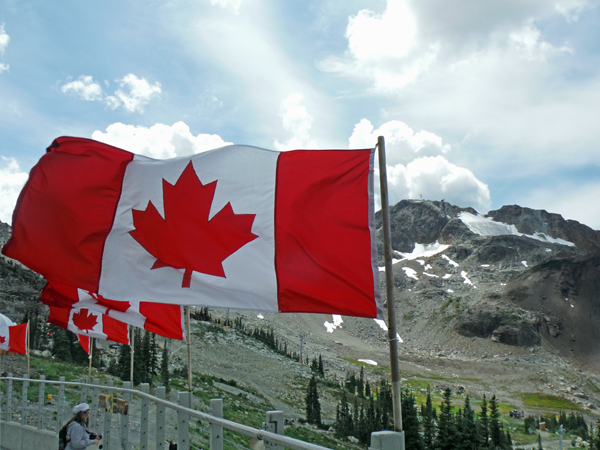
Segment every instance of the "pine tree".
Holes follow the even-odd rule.
[[[437,427],[437,432],[435,440],[435,448],[441,450],[453,450],[457,436],[454,419],[452,414],[451,395],[451,391],[449,387],[444,390]]]
[[[368,379],[365,383],[365,397],[367,398],[371,398],[371,389]]]
[[[307,390],[307,394],[305,399],[306,407],[306,412],[307,422],[311,424],[320,425],[321,423],[321,409],[320,405],[316,379],[314,373],[309,382]]]
[[[490,401],[489,406],[489,431],[491,443],[492,448],[502,447],[502,435],[500,427],[500,414],[498,408],[498,402],[494,394]]]
[[[161,381],[166,390],[167,394],[170,390],[169,379],[169,363],[168,365],[169,358],[166,338],[165,340],[162,354],[161,367]]]
[[[324,378],[325,376],[324,367],[323,363],[322,356],[323,355],[319,354],[318,367],[318,372],[320,375],[320,376]]]
[[[131,350],[129,345],[122,344],[120,348],[119,356],[118,361],[118,374],[122,381],[130,381],[130,360]]]
[[[361,366],[360,376],[359,377],[357,391],[358,389],[358,394],[362,399],[364,396],[364,383],[365,379],[364,374],[364,366]]]
[[[541,436],[539,432],[538,433],[538,450],[543,450],[542,442],[541,440]]]
[[[334,425],[335,433],[338,437],[346,437],[353,434],[353,426],[352,417],[349,405],[347,399],[346,393],[344,392],[337,408],[336,415],[336,421]]]
[[[428,388],[426,403],[422,412],[423,431],[423,435],[424,445],[426,450],[433,450],[435,446],[433,446],[435,434],[435,428],[434,409],[432,403],[431,394],[431,390],[432,389]]]
[[[462,436],[460,448],[464,450],[473,450],[477,448],[479,441],[475,420],[475,415],[473,410],[470,405],[470,398],[468,394],[465,399],[462,417]]]
[[[485,393],[482,400],[481,407],[478,417],[479,430],[480,444],[481,445],[486,448],[488,447],[489,437],[489,421],[487,411],[487,403]]]
[[[593,435],[593,440],[590,447],[590,450],[600,450],[600,419],[597,423],[596,432],[594,436]]]
[[[133,382],[134,385],[138,385],[143,382],[145,382],[146,376],[146,370],[144,358],[144,351],[141,334],[141,330],[136,328],[133,333],[134,337],[133,339],[134,343],[134,359]]]
[[[419,421],[416,408],[414,405],[415,399],[412,394],[403,394],[401,399],[402,419],[402,426],[405,436],[405,448],[415,450],[424,450],[423,438],[420,433],[419,426]]]
[[[52,331],[53,341],[52,353],[57,359],[68,362],[72,362],[71,349],[68,335],[66,330],[59,327],[53,325]]]

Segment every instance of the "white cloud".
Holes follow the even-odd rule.
[[[61,87],[61,91],[66,94],[72,95],[80,99],[88,101],[100,101],[103,97],[103,92],[102,88],[98,83],[94,82],[92,76],[81,75],[78,79],[67,83]]]
[[[241,4],[241,0],[211,0],[211,4],[214,5],[219,5],[224,8],[231,8],[235,14],[239,14],[239,8]]]
[[[188,125],[183,122],[177,122],[171,126],[160,124],[156,124],[149,128],[139,126],[127,125],[120,123],[115,123],[107,127],[106,132],[96,131],[91,135],[93,139],[139,154],[159,159],[164,159],[194,154],[232,144],[227,142],[217,135],[201,134],[195,136],[191,133]]]
[[[4,27],[4,23],[0,24],[0,56],[4,56],[7,47],[10,40],[9,36],[5,31]],[[9,69],[9,65],[3,62],[0,62],[0,73],[1,73],[8,70]]]
[[[462,206],[471,206],[481,211],[489,211],[490,203],[490,194],[488,186],[476,178],[474,174],[468,169],[454,165],[442,156],[418,158],[406,165],[404,169],[402,165],[396,165],[388,176],[388,181],[393,187],[390,191],[390,199],[399,194],[405,194],[406,197],[397,198],[393,203],[403,198],[418,198],[440,200],[444,199],[450,203]]]
[[[554,2],[535,0],[528,2],[482,2],[478,0],[451,0],[442,3],[431,0],[387,0],[385,10],[380,14],[365,8],[349,18],[346,32],[347,46],[345,54],[329,57],[319,63],[319,69],[348,77],[367,81],[374,91],[384,93],[399,93],[409,85],[432,74],[447,73],[455,63],[489,52],[503,51],[509,48],[518,49],[526,59],[543,61],[553,55],[573,50],[565,46],[554,46],[544,39],[535,22],[560,14],[570,21],[575,21],[591,2],[584,0],[561,0]],[[503,64],[504,71],[511,65]]]
[[[106,101],[109,107],[115,109],[121,105],[130,112],[144,112],[144,108],[152,98],[160,96],[161,92],[161,86],[158,82],[152,85],[144,78],[139,78],[133,74],[129,74],[121,79],[116,80],[119,84],[121,88],[128,92],[120,89],[115,92],[113,96],[108,96]]]
[[[12,221],[12,214],[19,194],[28,179],[28,174],[20,171],[17,161],[13,158],[8,158],[0,156],[0,220],[10,224]]]
[[[560,52],[574,52],[571,48],[564,46],[558,48],[541,39],[541,31],[530,22],[520,29],[509,34],[509,39],[514,48],[521,54],[524,59],[531,61],[545,61],[548,57]]]
[[[377,137],[381,135],[385,137],[388,186],[390,205],[404,199],[415,199],[444,200],[460,206],[471,206],[481,211],[489,211],[490,201],[490,194],[488,186],[476,178],[470,170],[451,163],[443,156],[452,150],[449,145],[443,143],[441,137],[424,130],[416,133],[402,121],[389,121],[376,130],[368,119],[362,119],[355,127],[349,142],[349,148],[366,148],[373,147],[377,141]],[[376,182],[376,192],[380,188]]]
[[[381,15],[366,9],[359,11],[357,15],[349,18],[346,34],[348,41],[348,49],[344,57],[333,57],[320,62],[319,67],[324,71],[337,73],[347,76],[371,80],[375,90],[384,91],[400,89],[411,83],[435,62],[440,46],[434,41],[426,47],[421,47],[417,52],[417,23],[413,12],[404,0],[388,0],[386,9]]]
[[[144,78],[139,78],[133,74],[129,74],[124,77],[116,80],[119,84],[120,88],[111,95],[105,94],[101,85],[94,81],[92,76],[88,75],[81,75],[77,80],[68,82],[61,87],[61,91],[66,94],[72,95],[80,99],[90,101],[102,101],[111,109],[116,109],[122,106],[129,111],[143,113],[146,105],[155,97],[159,97],[162,92],[159,82],[152,85]],[[104,84],[108,87],[106,80]]]
[[[276,139],[274,145],[277,150],[306,149],[314,149],[318,148],[316,142],[310,139],[310,130],[314,120],[305,107],[301,103],[304,97],[299,92],[288,96],[281,104],[281,116],[284,129],[292,133],[292,137],[287,142],[281,143]]]
[[[378,136],[384,136],[386,148],[386,162],[390,165],[405,164],[417,157],[442,155],[450,152],[451,148],[450,144],[442,144],[442,138],[433,133],[422,130],[416,133],[403,122],[395,120],[384,123],[381,127],[376,130],[369,120],[363,118],[355,127],[352,135],[349,140],[350,148],[371,148],[375,146]]]

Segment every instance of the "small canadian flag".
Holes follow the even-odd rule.
[[[17,325],[10,319],[2,314],[0,314],[0,350],[4,350],[21,354],[27,354],[27,323]]]
[[[48,322],[55,325],[69,330],[76,334],[91,337],[114,341],[129,345],[129,340],[128,325],[104,314],[91,311],[87,308],[64,308],[53,306],[49,306],[50,310],[50,314],[48,318]]]

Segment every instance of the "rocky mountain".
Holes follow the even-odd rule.
[[[488,392],[491,385],[519,405],[518,392],[538,392],[563,396],[596,414],[600,413],[600,232],[555,214],[514,206],[505,206],[482,217],[473,208],[461,208],[442,201],[403,200],[390,208],[390,214],[394,255],[393,274],[398,331],[402,340],[399,354],[403,376],[436,374],[447,379],[454,379],[474,393]],[[340,378],[354,367],[351,361],[364,360],[384,367],[389,366],[387,334],[382,323],[368,319],[301,314],[261,314],[245,311],[230,311],[231,317],[242,317],[245,324],[270,327],[292,347],[299,349],[301,344],[308,355],[323,354],[329,375]],[[265,392],[272,390],[272,384],[261,386],[264,380],[279,379],[286,369],[280,361],[265,376],[265,363],[253,368],[256,357],[245,357],[246,348],[235,348],[236,361],[244,361],[244,367],[238,367],[205,341],[195,347],[202,369],[227,379],[234,376]],[[0,305],[11,317],[39,304],[36,299],[44,279],[3,256],[0,260]],[[376,215],[380,266],[383,266],[383,246],[381,236],[381,214]],[[10,226],[0,223],[0,243],[9,238]],[[228,352],[233,352],[237,341],[227,342]],[[385,278],[381,276],[382,292],[385,296]]]

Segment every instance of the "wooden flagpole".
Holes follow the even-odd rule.
[[[27,363],[27,374],[31,373],[30,372],[30,348],[29,350],[30,344],[30,321],[29,318],[27,324],[26,343]]]
[[[401,388],[398,359],[398,340],[396,328],[395,303],[394,302],[392,263],[391,230],[389,215],[389,211],[385,146],[384,136],[379,136],[377,144],[379,156],[380,187],[384,245],[386,284],[387,300],[388,322],[388,337],[390,349],[390,359],[392,379],[393,406],[394,424],[394,431],[401,432],[402,428],[401,397]]]
[[[93,343],[93,337],[89,337],[89,372],[88,379],[91,384],[91,373],[92,363]]]
[[[192,391],[192,378],[191,355],[191,333],[190,306],[187,306],[186,309],[187,333],[187,342],[188,364],[188,389],[191,394]]]

